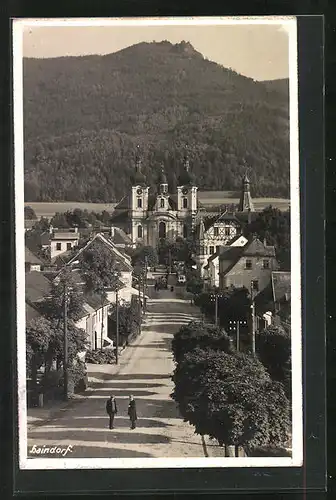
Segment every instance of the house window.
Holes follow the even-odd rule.
[[[160,203],[160,207],[163,208],[165,207],[165,202],[164,198],[161,198]]]
[[[142,238],[143,236],[143,230],[141,225],[139,225],[137,229],[138,234],[138,238]]]
[[[216,246],[216,253],[219,253],[220,247],[221,246]]]
[[[187,198],[183,198],[183,206],[184,210],[186,208],[188,208],[188,202]]]
[[[225,227],[225,236],[230,236],[230,227]]]
[[[143,199],[139,198],[137,200],[137,206],[138,208],[142,208],[142,200]]]
[[[264,261],[263,259],[263,267],[264,269],[268,269],[270,268],[270,264],[269,260],[265,259]]]
[[[62,249],[62,244],[60,243],[56,243],[56,250],[59,251]]]
[[[218,227],[214,227],[214,236],[218,236],[219,232],[219,228]]]
[[[71,243],[68,242],[67,245],[67,251],[71,250]]]
[[[252,290],[256,292],[260,291],[259,290],[259,285],[258,280],[252,280],[251,285]]]
[[[210,246],[209,249],[209,251],[210,255],[214,254],[214,246]]]
[[[252,269],[252,260],[250,259],[246,259],[245,265],[245,269]]]

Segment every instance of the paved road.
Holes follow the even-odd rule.
[[[134,345],[128,347],[127,362],[122,363],[118,374],[112,375],[107,381],[100,365],[91,375],[97,382],[94,392],[85,400],[65,410],[59,417],[45,425],[31,428],[28,434],[28,451],[34,446],[73,445],[72,451],[66,458],[127,457],[200,457],[205,455],[200,437],[194,434],[194,429],[180,418],[174,402],[170,397],[173,387],[171,376],[174,367],[171,352],[171,342],[173,334],[182,324],[187,323],[198,314],[198,310],[188,302],[171,298],[175,296],[168,290],[159,291],[158,299],[148,301],[148,310],[142,334]],[[105,413],[105,402],[110,394],[116,395],[119,411],[115,421],[115,430],[108,430],[108,418]],[[136,430],[130,430],[127,414],[128,396],[134,394],[137,405],[138,421]]]

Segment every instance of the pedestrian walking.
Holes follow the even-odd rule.
[[[114,429],[114,418],[117,413],[117,406],[115,397],[112,394],[108,400],[107,399],[106,406],[106,411],[109,416],[109,429]]]
[[[137,414],[136,409],[136,404],[133,395],[130,395],[129,399],[128,412],[129,417],[131,422],[131,429],[135,429],[136,427]]]

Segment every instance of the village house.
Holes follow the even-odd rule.
[[[264,290],[270,283],[272,271],[276,271],[278,268],[274,246],[268,246],[255,237],[251,237],[244,246],[229,246],[220,253],[219,258],[219,286],[221,290],[231,286],[237,287],[245,287],[249,290],[253,289],[256,294]]]
[[[227,248],[227,246],[237,247],[241,247],[245,246],[248,240],[244,235],[239,234],[230,240],[226,246],[219,246],[214,254],[213,254],[208,258],[208,262],[204,268],[204,280],[207,288],[219,288],[219,259],[220,253],[225,251]]]
[[[25,247],[25,270],[26,272],[33,271],[39,271],[40,273],[42,266],[43,268],[43,263],[26,245]]]

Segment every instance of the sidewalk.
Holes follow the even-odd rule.
[[[28,430],[33,427],[42,426],[57,418],[61,417],[64,412],[85,401],[94,393],[95,388],[109,380],[115,375],[117,375],[122,368],[129,363],[135,351],[134,349],[141,340],[145,332],[146,321],[143,322],[141,334],[138,337],[126,347],[119,352],[119,361],[118,365],[114,364],[95,364],[87,363],[88,387],[82,394],[75,394],[67,401],[58,401],[47,403],[41,408],[29,408],[27,411],[27,426]],[[101,375],[95,377],[89,374],[93,373],[97,374],[99,371]],[[129,346],[133,346],[130,350]]]

